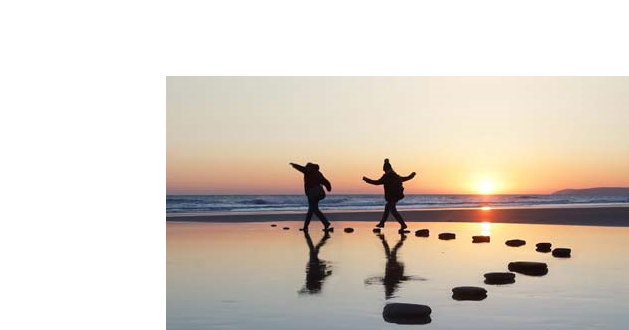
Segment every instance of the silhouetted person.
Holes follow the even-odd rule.
[[[330,237],[329,233],[327,231],[316,246],[314,246],[308,232],[304,230],[304,234],[309,250],[309,261],[306,267],[306,282],[304,287],[298,292],[301,293],[315,294],[320,292],[324,281],[327,276],[331,275],[332,271],[329,263],[323,260],[319,259],[318,255],[321,248]]]
[[[363,176],[364,181],[370,184],[377,185],[384,185],[385,198],[386,202],[384,213],[381,221],[377,225],[377,227],[383,228],[390,212],[401,225],[401,231],[408,227],[407,226],[402,217],[396,209],[396,205],[398,201],[404,198],[403,189],[403,182],[410,180],[415,177],[416,173],[412,172],[408,177],[401,177],[395,172],[390,164],[388,159],[384,159],[383,171],[385,172],[379,180],[373,180]]]
[[[307,231],[313,214],[317,216],[324,225],[324,230],[328,230],[330,226],[330,222],[326,218],[319,208],[318,203],[325,198],[326,195],[322,185],[329,191],[331,191],[331,184],[323,175],[319,170],[319,165],[311,163],[307,163],[305,167],[294,163],[290,163],[293,167],[304,174],[304,185],[305,193],[308,199],[309,206],[303,228],[304,231]]]

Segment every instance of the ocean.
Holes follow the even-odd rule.
[[[424,209],[492,207],[531,207],[554,206],[588,206],[592,205],[611,206],[629,204],[629,196],[596,196],[574,195],[441,195],[408,195],[398,203],[398,209]],[[195,213],[266,212],[286,212],[305,211],[307,207],[307,201],[305,195],[166,195],[166,214]],[[383,195],[363,195],[353,194],[341,195],[332,194],[327,196],[320,204],[321,210],[371,210],[383,208],[385,202]]]

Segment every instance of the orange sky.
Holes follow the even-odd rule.
[[[368,185],[360,181],[363,175],[377,179],[382,173],[382,159],[388,157],[396,171],[403,176],[415,170],[419,176],[405,185],[407,193],[477,193],[484,182],[495,193],[548,193],[558,189],[603,186],[629,186],[629,79],[620,77],[607,78],[587,77],[468,77],[328,78],[168,77],[167,82],[167,193],[272,193],[302,193],[302,176],[287,163],[317,162],[333,186],[333,193],[381,193],[382,188]]]

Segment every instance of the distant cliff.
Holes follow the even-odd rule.
[[[597,188],[575,189],[566,189],[557,191],[552,194],[555,195],[586,195],[609,196],[618,196],[618,195],[622,196],[629,195],[629,187],[595,187]]]

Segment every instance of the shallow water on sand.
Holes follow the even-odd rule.
[[[625,329],[629,321],[629,286],[627,282],[629,271],[629,228],[580,226],[461,223],[408,223],[412,232],[404,238],[397,232],[397,223],[388,222],[382,237],[371,232],[373,224],[358,222],[334,222],[335,232],[325,239],[319,223],[312,223],[309,238],[297,230],[302,223],[278,222],[276,228],[267,223],[167,223],[167,329],[379,329],[409,327],[385,322],[381,311],[388,302],[400,302],[430,305],[433,311],[431,324],[412,326],[430,329]],[[516,274],[516,283],[496,286],[484,284],[484,272],[507,271],[507,264],[512,261],[540,261],[548,264],[549,274],[539,277]],[[450,290],[457,286],[480,286],[487,289],[488,297],[481,301],[455,301]],[[568,259],[555,258],[549,253],[535,252],[537,242],[552,242],[554,247],[572,247],[572,257]],[[515,237],[526,240],[526,246],[508,247],[504,242]],[[472,244],[471,235],[491,235],[491,242]],[[439,232],[456,232],[456,240],[444,241],[436,238]],[[430,228],[430,238],[415,237],[414,229]],[[343,233],[343,227],[354,227],[355,233]]]

